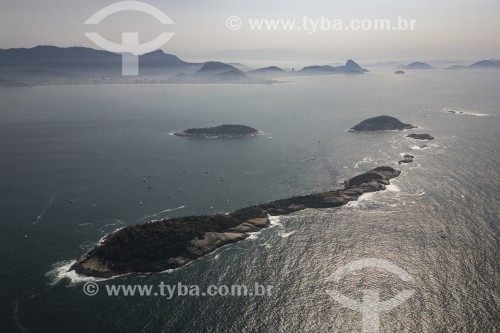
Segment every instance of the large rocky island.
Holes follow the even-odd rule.
[[[221,136],[228,137],[240,137],[255,136],[260,132],[256,129],[248,126],[242,125],[236,125],[228,124],[226,125],[221,125],[213,127],[198,128],[194,128],[188,129],[182,132],[174,133],[174,135],[182,137],[217,137]]]
[[[342,189],[278,200],[241,209],[225,215],[197,216],[181,217],[128,226],[109,235],[95,248],[78,260],[70,269],[81,275],[105,278],[133,272],[157,272],[180,267],[195,259],[205,255],[224,245],[240,241],[250,236],[250,233],[259,231],[271,225],[269,216],[278,216],[310,208],[326,208],[339,207],[351,201],[356,200],[364,193],[384,190],[390,179],[398,177],[401,172],[388,166],[381,166],[346,180]]]
[[[396,118],[386,115],[382,115],[384,116],[379,116],[367,119],[356,125],[352,127],[350,131],[373,131],[394,130],[400,130],[416,128],[415,126],[408,124],[403,123]]]

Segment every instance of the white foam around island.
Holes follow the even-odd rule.
[[[278,226],[282,227],[281,220],[280,216],[272,216],[268,215],[268,218],[270,222],[271,226]]]
[[[370,158],[368,157],[364,157],[366,158],[363,158],[363,160],[359,161],[354,165],[354,169],[358,169],[361,164],[369,164],[373,162],[374,161]]]
[[[422,150],[430,148],[428,147],[430,146],[424,147],[422,147],[414,145],[414,146],[409,147],[413,150]]]
[[[283,238],[287,238],[291,235],[295,233],[297,231],[292,231],[290,232],[284,232],[280,233],[280,236]]]
[[[401,192],[401,190],[398,186],[394,184],[391,184],[386,186],[386,191],[393,192]]]
[[[474,112],[470,111],[454,109],[446,108],[445,108],[441,111],[448,113],[456,115],[465,115],[472,116],[485,117],[490,116],[490,114]]]
[[[373,200],[374,197],[377,192],[373,192],[369,193],[365,193],[361,195],[358,199],[358,200],[348,202],[345,206],[348,207],[357,207],[361,205],[363,205],[364,202],[368,202]]]
[[[259,232],[254,232],[252,233],[248,233],[250,234],[248,238],[247,239],[253,240],[258,239],[258,236]]]
[[[70,284],[75,284],[83,282],[105,280],[96,278],[78,275],[75,271],[69,271],[70,267],[77,261],[75,260],[70,261],[62,261],[52,265],[52,269],[46,273],[46,277],[49,278],[49,285],[53,286],[60,282],[61,280],[66,279],[70,280]]]
[[[144,220],[149,218],[153,218],[158,216],[164,213],[170,212],[186,208],[187,207],[183,205],[175,208],[166,209],[157,213],[151,214],[153,215],[148,215],[141,218],[140,220]]]

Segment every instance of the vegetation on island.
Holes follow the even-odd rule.
[[[235,217],[224,215],[214,215],[212,216],[195,216],[181,217],[173,219],[166,219],[152,223],[138,224],[129,226],[109,235],[105,240],[105,246],[98,246],[91,254],[116,263],[124,263],[139,260],[153,261],[168,257],[180,255],[184,252],[190,241],[195,238],[202,238],[206,232],[222,232],[238,225],[243,222]]]
[[[254,135],[258,134],[258,130],[254,128],[243,125],[225,124],[212,127],[198,128],[191,128],[179,133],[175,133],[176,135],[181,136],[216,136],[220,135],[225,136],[245,136]]]

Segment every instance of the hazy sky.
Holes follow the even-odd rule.
[[[157,7],[173,19],[175,25],[163,26],[153,18],[145,14],[125,12],[110,16],[97,27],[90,27],[82,24],[96,11],[117,1],[100,0],[0,0],[0,48],[31,47],[40,44],[51,44],[59,46],[80,46],[97,47],[84,36],[84,32],[95,30],[108,39],[118,41],[123,31],[137,31],[141,33],[141,41],[145,42],[154,38],[162,31],[175,32],[175,36],[163,47],[165,51],[187,57],[231,49],[291,49],[308,55],[338,59],[354,58],[364,60],[416,59],[467,59],[500,58],[500,0],[314,0],[302,1],[280,0],[256,0],[246,1],[224,0],[151,0],[143,1]],[[347,21],[351,19],[395,19],[399,16],[417,21],[414,31],[324,31],[311,34],[305,31],[251,31],[246,20],[262,18],[291,19],[301,20],[303,16]],[[243,27],[235,32],[226,28],[226,18],[233,15],[238,16],[243,20]]]

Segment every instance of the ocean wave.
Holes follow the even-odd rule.
[[[362,211],[366,210],[375,213],[377,212],[382,213],[389,213],[399,211],[394,209],[408,204],[407,197],[423,195],[423,190],[415,193],[407,193],[397,184],[399,184],[398,180],[393,180],[390,184],[386,186],[386,190],[361,194],[357,201],[351,201],[340,208],[350,210]]]
[[[376,201],[373,200],[377,192],[374,192],[370,193],[365,193],[361,195],[358,199],[358,200],[348,202],[344,207],[350,208],[354,208],[365,207],[371,203]]]
[[[19,316],[19,304],[17,300],[18,299],[14,300],[14,309],[13,314],[14,322],[16,326],[17,329],[23,332],[28,332],[28,331],[21,322]]]
[[[410,145],[410,149],[415,150],[423,150],[428,149],[431,147],[428,145],[423,147],[415,145],[411,146]]]
[[[35,220],[32,224],[33,225],[35,225],[40,222],[46,213],[49,207],[51,206],[55,199],[55,196],[52,196],[52,197],[49,201],[47,205],[41,213]]]
[[[282,232],[278,235],[283,238],[287,238],[291,235],[295,233],[296,233],[296,231],[293,231],[289,232]]]
[[[45,274],[49,281],[49,286],[52,287],[56,285],[63,280],[69,281],[69,285],[71,286],[85,282],[97,282],[110,280],[125,276],[132,273],[121,274],[123,275],[118,275],[108,278],[100,278],[81,275],[77,274],[74,270],[69,271],[70,267],[78,260],[67,260],[58,262],[52,265],[51,270]]]
[[[78,275],[75,271],[69,271],[70,267],[78,261],[74,260],[71,260],[69,261],[64,261],[58,262],[53,265],[51,270],[45,274],[49,281],[49,286],[54,286],[64,279],[68,279],[71,285],[83,282],[93,281],[97,281],[101,280],[97,278]]]
[[[261,232],[259,231],[257,232],[249,233],[249,237],[246,238],[250,240],[255,240],[259,238],[259,235],[257,235]]]
[[[89,222],[85,223],[82,223],[77,225],[77,227],[89,227],[93,226],[93,223]]]
[[[363,158],[363,160],[359,161],[354,165],[354,169],[358,169],[360,165],[365,164],[372,164],[373,162],[374,161],[370,158],[368,157],[364,157],[366,158]]]
[[[101,234],[105,234],[106,235],[115,232],[120,229],[124,227],[125,222],[119,219],[112,219],[113,223],[109,223],[104,225],[98,229]]]
[[[270,222],[271,226],[278,226],[282,227],[281,218],[280,216],[272,216],[268,215],[268,218]]]
[[[391,184],[386,186],[386,191],[393,192],[401,192],[401,188],[398,186],[394,184]]]
[[[139,219],[139,221],[143,221],[150,218],[153,218],[165,213],[174,211],[179,210],[187,207],[183,205],[175,208],[166,209],[157,213],[150,215],[145,216]]]

